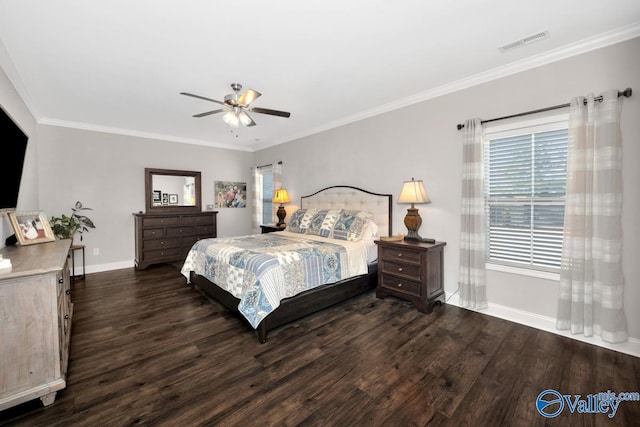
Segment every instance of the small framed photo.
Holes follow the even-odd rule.
[[[160,190],[153,190],[153,202],[157,202],[161,203],[162,199],[162,194]]]
[[[27,211],[25,212],[9,212],[8,215],[9,218],[19,244],[24,245],[34,244],[54,241],[55,237],[45,214],[41,211]]]
[[[172,205],[177,205],[178,203],[178,194],[169,194],[169,204]]]

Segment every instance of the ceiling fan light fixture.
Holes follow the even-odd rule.
[[[238,115],[238,117],[240,122],[243,126],[247,126],[251,124],[252,123],[252,119],[243,111],[241,111]]]
[[[232,111],[228,111],[223,117],[223,121],[232,127],[236,128],[239,127],[240,121],[239,117]]]

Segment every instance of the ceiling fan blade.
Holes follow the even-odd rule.
[[[288,112],[281,111],[256,107],[255,107],[250,109],[250,111],[258,113],[272,115],[286,118],[290,117],[290,113]]]
[[[180,94],[200,99],[209,101],[220,104],[220,105],[224,105],[224,103],[220,101],[213,99],[185,92],[181,92]]]
[[[252,89],[248,89],[238,100],[237,103],[242,106],[247,106],[251,103],[256,99],[262,95],[258,92]]]
[[[224,109],[216,109],[218,110],[214,110],[197,114],[192,116],[193,117],[198,118],[203,117],[225,111]]]
[[[248,127],[255,126],[256,124],[253,120],[245,111],[241,111],[238,115],[238,117],[240,121],[243,125]]]

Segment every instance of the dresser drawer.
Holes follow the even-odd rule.
[[[144,239],[165,237],[164,229],[162,228],[155,228],[153,229],[144,229],[142,233]]]
[[[203,215],[201,216],[186,216],[182,217],[181,224],[184,225],[212,225],[213,221],[212,216],[210,215]]]
[[[409,280],[386,274],[381,274],[381,283],[377,284],[383,288],[404,294],[419,297],[420,295],[420,282],[416,282]]]
[[[420,279],[421,275],[421,266],[418,264],[413,264],[401,262],[392,261],[388,261],[383,259],[381,262],[382,268],[382,273],[389,273],[398,275],[407,276],[411,278]]]
[[[168,237],[185,236],[195,235],[195,227],[191,226],[185,226],[183,227],[167,227],[166,232]]]
[[[195,236],[190,236],[188,237],[184,237],[182,240],[182,246],[186,251],[186,253],[188,253],[193,245],[202,238]]]
[[[403,247],[401,248],[383,246],[380,247],[381,253],[381,258],[387,260],[402,260],[402,261],[418,263],[420,262],[421,252],[417,250],[408,249]]]
[[[173,248],[170,248],[158,250],[145,250],[143,253],[143,257],[146,262],[155,261],[170,260],[174,260],[181,257],[181,248],[177,247]]]
[[[202,238],[211,237],[215,237],[215,232],[214,234],[215,227],[211,225],[206,225],[208,226],[197,226],[196,229],[196,235],[200,236]]]
[[[173,225],[180,225],[180,217],[159,217],[155,218],[151,217],[146,217],[148,218],[143,218],[142,223],[143,228],[151,227],[155,227]]]
[[[181,243],[180,238],[168,238],[166,239],[147,240],[143,242],[144,247],[144,251],[158,249],[171,248],[175,247],[179,247]]]

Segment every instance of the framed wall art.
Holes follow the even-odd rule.
[[[247,203],[247,186],[246,182],[215,181],[214,186],[216,205],[215,203],[216,208],[245,208]]]
[[[55,237],[45,214],[41,211],[27,211],[23,212],[9,212],[8,216],[19,244],[24,245],[34,244],[54,241]]]

